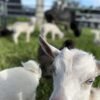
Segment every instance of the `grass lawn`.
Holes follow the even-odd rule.
[[[19,42],[19,44],[17,45],[14,44],[11,38],[12,37],[6,37],[6,38],[4,37],[0,38],[0,70],[16,66],[14,67],[21,65],[21,61],[26,61],[30,59],[34,59],[37,60],[37,56],[38,42],[38,32],[34,33],[31,37],[31,40],[29,44],[26,43],[24,37],[25,39],[24,35],[21,36]],[[56,39],[56,41],[51,41],[49,38],[48,40],[50,43],[59,48],[62,44],[64,40],[69,39],[71,39],[75,41],[76,47],[82,49],[91,53],[93,53],[93,54],[96,58],[100,60],[100,46],[95,45],[93,42],[93,36],[88,29],[84,29],[86,30],[83,30],[83,34],[78,38],[74,37],[74,35],[70,33],[69,35],[66,31],[64,31],[65,35],[64,39],[62,40]],[[52,81],[48,79],[49,80],[47,80],[43,78],[41,79],[41,83],[39,87],[38,86],[37,96],[37,100],[48,100],[49,97],[51,93],[52,89]],[[100,78],[98,77],[94,84],[94,86],[100,86]]]

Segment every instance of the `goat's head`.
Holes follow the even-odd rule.
[[[100,63],[95,61],[94,57],[92,55],[85,52],[81,50],[76,49],[72,49],[70,50],[66,48],[62,49],[61,51],[57,49],[49,44],[44,40],[40,37],[40,44],[45,52],[53,61],[53,62],[52,66],[54,70],[53,71],[53,81],[54,89],[52,94],[50,98],[50,100],[89,100],[89,97],[92,84],[95,78],[99,73],[100,75]]]

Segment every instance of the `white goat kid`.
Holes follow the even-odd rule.
[[[13,30],[14,31],[13,38],[14,41],[17,45],[18,43],[18,39],[21,34],[24,33],[26,34],[26,42],[29,42],[30,40],[31,33],[33,32],[35,28],[35,24],[36,18],[34,17],[32,18],[30,18],[30,22],[17,22],[12,25],[11,25],[7,27],[9,30]]]
[[[53,73],[54,89],[52,94],[49,100],[100,100],[100,95],[96,98],[95,91],[93,90],[92,89],[92,84],[96,76],[100,75],[100,62],[98,62],[94,59],[93,55],[90,54],[81,50],[76,49],[72,49],[70,50],[66,48],[65,48],[62,50],[61,51],[57,49],[49,44],[43,39],[40,36],[40,44],[44,51],[53,61],[52,70],[53,68]],[[98,94],[100,94],[100,91],[99,89],[98,93],[99,92]],[[92,94],[91,92],[92,91]]]
[[[57,36],[61,39],[64,37],[64,33],[62,32],[61,31],[58,27],[58,26],[52,23],[46,23],[42,26],[41,30],[41,34],[45,39],[50,31],[52,40],[55,40],[56,35]]]
[[[98,29],[99,30],[95,29],[92,29],[91,31],[94,35],[94,43],[99,44],[100,44],[100,30]]]
[[[36,61],[31,60],[30,61],[23,63],[22,62],[23,67],[17,67],[4,70],[0,72],[0,100],[35,100],[36,90],[37,87],[39,83],[39,80],[41,76],[41,69],[39,67],[38,63],[34,62]]]

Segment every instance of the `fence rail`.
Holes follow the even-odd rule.
[[[10,16],[14,14],[14,16],[17,15],[18,16],[19,15],[20,17],[20,14],[24,16],[24,15],[27,16],[31,16],[35,14],[35,9],[31,7],[23,6],[20,4],[16,3],[12,3],[0,1],[0,15],[3,16],[1,15],[6,15]]]
[[[6,27],[7,22],[7,18],[10,17],[30,17],[35,15],[35,9],[31,7],[24,6],[18,3],[13,3],[2,1],[0,1],[0,30],[2,26],[2,28]]]
[[[5,24],[6,22],[7,17],[30,17],[35,15],[35,8],[31,8],[31,7],[24,6],[18,3],[12,3],[8,2],[0,1],[0,24],[3,22],[2,26],[3,25],[7,25]],[[74,10],[78,12],[76,14],[76,18],[75,20],[79,23],[84,23],[82,22],[86,23],[95,24],[95,23],[99,25],[100,25],[100,10],[92,9],[78,8],[72,8],[77,10]],[[49,8],[52,6],[50,5],[37,5],[41,7],[42,6],[44,6],[44,8]],[[33,4],[33,7],[36,7],[36,4]],[[66,9],[73,9],[69,7],[67,8],[66,6]],[[84,17],[84,21],[83,19]]]

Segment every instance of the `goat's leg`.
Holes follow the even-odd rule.
[[[64,34],[63,33],[59,33],[59,37],[61,40],[64,36]]]
[[[29,43],[30,41],[31,32],[27,32],[26,35],[26,42]]]
[[[99,32],[95,32],[94,36],[95,34],[94,42],[98,44],[100,43],[100,33]]]
[[[13,34],[13,40],[15,44],[18,44],[18,38],[21,33],[19,32],[17,32]]]
[[[98,35],[99,42],[100,44],[100,31],[99,33],[99,37]]]

